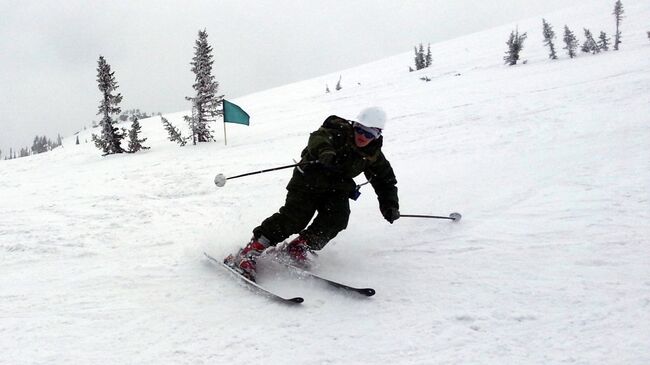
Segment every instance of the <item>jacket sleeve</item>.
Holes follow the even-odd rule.
[[[329,116],[319,129],[311,133],[305,152],[309,156],[303,156],[310,160],[315,160],[324,154],[336,154],[337,147],[340,146],[344,139],[345,134],[343,130],[345,120],[336,116]]]
[[[381,212],[392,207],[399,209],[398,189],[396,188],[397,181],[392,168],[389,162],[384,156],[383,152],[380,152],[377,158],[364,173],[366,177],[370,182],[374,189],[377,195]]]

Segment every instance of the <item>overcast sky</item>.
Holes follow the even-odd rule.
[[[388,0],[267,0],[263,1],[227,0],[122,0],[100,1],[63,0],[0,0],[0,147],[4,156],[9,149],[31,146],[34,135],[68,136],[99,119],[96,113],[101,96],[96,83],[97,58],[103,54],[115,73],[123,99],[121,108],[164,113],[191,109],[184,97],[193,95],[190,63],[198,30],[206,28],[213,50],[214,62],[213,74],[220,83],[220,92],[231,98],[332,72],[411,50],[414,44],[439,41],[552,11],[570,5],[564,0],[432,0],[426,1]]]

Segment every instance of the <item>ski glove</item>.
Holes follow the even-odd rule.
[[[383,209],[381,212],[383,216],[388,222],[392,224],[395,220],[399,219],[400,215],[398,208],[394,207],[388,207],[390,208]]]
[[[319,157],[319,163],[328,170],[335,172],[340,172],[341,168],[335,164],[336,155],[335,152],[331,151],[327,151],[325,152],[320,154]]]

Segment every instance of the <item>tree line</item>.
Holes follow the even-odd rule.
[[[611,39],[606,32],[600,31],[597,41],[589,29],[583,28],[585,38],[580,49],[583,53],[588,53],[595,54],[606,51],[610,51]],[[506,43],[508,47],[504,59],[506,65],[516,65],[520,58],[520,53],[524,46],[524,42],[528,36],[525,32],[520,34],[518,30],[514,30]],[[555,42],[556,36],[552,26],[544,19],[542,19],[542,34],[544,38],[543,44],[548,47],[549,51],[548,57],[553,60],[558,59]],[[616,0],[614,7],[613,14],[615,18],[615,30],[613,45],[613,50],[618,50],[622,41],[622,33],[620,27],[623,18],[624,10],[621,0]],[[578,54],[579,41],[571,29],[565,24],[563,37],[564,47],[569,58],[575,58]]]
[[[609,50],[612,45],[612,40],[605,31],[600,31],[598,35],[594,35],[589,29],[583,27],[584,35],[584,41],[580,47],[578,39],[572,30],[565,24],[562,41],[565,43],[562,49],[566,50],[567,55],[571,58],[577,57],[579,48],[580,52],[595,54]],[[507,49],[503,59],[506,65],[516,65],[520,59],[520,54],[524,47],[524,43],[527,38],[527,32],[520,33],[518,29],[514,29],[510,34],[506,43]],[[550,23],[546,19],[542,19],[542,27],[543,43],[549,50],[549,58],[554,60],[558,59],[557,48],[555,41],[556,35]],[[426,53],[422,44],[414,47],[415,56],[414,59],[414,67],[409,65],[409,72],[423,69],[431,66],[433,59],[429,44]],[[619,50],[622,40],[621,24],[624,17],[624,8],[621,0],[617,0],[614,5],[613,13],[615,20],[615,30],[613,42],[613,50]],[[420,78],[425,81],[432,81],[427,76]],[[650,40],[650,31],[648,31],[648,37]]]
[[[25,157],[49,151],[53,150],[53,149],[62,145],[62,139],[59,134],[54,141],[45,136],[35,136],[31,147],[24,147],[17,150],[10,148],[8,155],[3,155],[2,149],[0,151],[0,159],[8,160],[18,158]]]

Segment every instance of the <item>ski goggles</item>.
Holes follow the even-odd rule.
[[[376,128],[369,128],[364,126],[357,123],[355,123],[354,128],[355,133],[362,135],[367,139],[374,139],[378,138],[381,134],[380,130]]]

